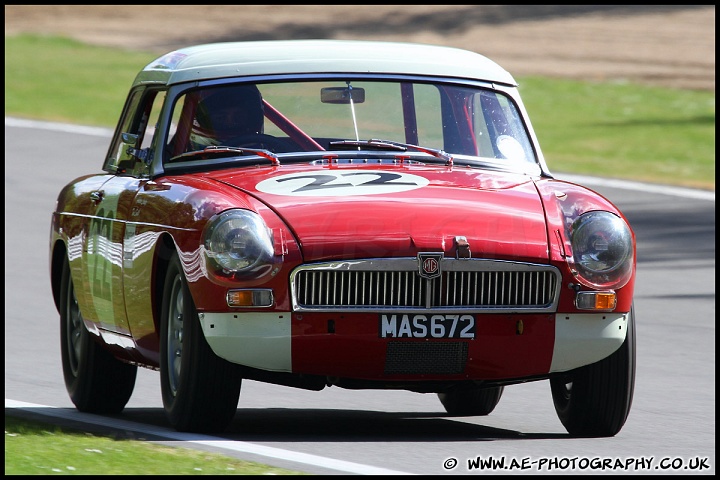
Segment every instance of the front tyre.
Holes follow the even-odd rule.
[[[163,291],[161,319],[160,358],[161,388],[164,407],[168,418],[173,427],[180,431],[197,432],[219,432],[224,430],[233,418],[237,408],[241,385],[239,370],[235,365],[215,355],[206,341],[177,253],[174,253],[169,263]]]
[[[60,316],[61,353],[64,381],[71,400],[79,411],[91,413],[118,413],[123,410],[132,395],[137,375],[137,366],[125,363],[117,359],[98,342],[94,340],[85,325],[77,300],[68,260],[65,258],[62,268],[61,279]]]
[[[497,405],[504,390],[504,386],[495,387],[479,388],[475,387],[471,388],[461,388],[442,393],[438,393],[438,397],[448,414],[456,416],[485,416],[491,413]]]
[[[572,371],[567,374],[550,379],[550,383],[554,406],[558,416],[565,428],[571,435],[581,437],[608,437],[616,435],[622,428],[630,411],[633,397],[636,365],[636,350],[634,312],[633,307],[629,315],[626,338],[622,346],[610,356],[598,362]]]

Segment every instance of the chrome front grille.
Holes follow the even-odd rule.
[[[445,258],[440,261],[442,274],[436,278],[428,279],[420,276],[418,259],[413,258],[392,258],[320,263],[298,267],[291,275],[291,288],[294,311],[321,311],[332,312],[378,310],[391,310],[395,312],[426,310],[477,312],[491,311],[512,312],[554,312],[559,294],[560,274],[556,268],[548,265],[478,259],[459,259]]]

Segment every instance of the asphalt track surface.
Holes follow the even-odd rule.
[[[50,217],[58,190],[77,176],[100,171],[111,131],[5,119],[5,393],[6,415],[27,415],[126,438],[142,438],[172,445],[213,451],[236,457],[315,474],[450,474],[491,473],[468,467],[476,457],[506,462],[506,469],[493,469],[492,473],[715,474],[715,194],[711,192],[557,175],[589,186],[618,204],[630,220],[638,238],[638,273],[636,285],[637,377],[633,408],[624,429],[614,438],[582,439],[568,437],[554,411],[547,381],[507,387],[496,410],[487,417],[452,418],[445,415],[437,396],[402,392],[343,390],[335,387],[315,392],[245,381],[235,419],[224,436],[181,434],[170,429],[163,414],[158,372],[140,369],[134,395],[122,415],[105,416],[77,413],[66,393],[61,373],[58,316],[52,301],[48,276],[48,246]]]

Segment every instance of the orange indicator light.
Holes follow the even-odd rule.
[[[269,307],[273,305],[273,294],[271,289],[248,289],[246,290],[231,290],[227,292],[227,303],[229,307]]]
[[[597,292],[596,298],[595,305],[597,309],[611,309],[615,308],[616,302],[616,297],[615,293],[607,292]]]
[[[616,304],[616,293],[611,291],[599,292],[591,292],[585,291],[583,292],[578,292],[575,301],[577,308],[585,310],[611,310],[615,308]]]

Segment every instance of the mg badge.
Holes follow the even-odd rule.
[[[418,253],[419,276],[429,279],[439,277],[441,273],[441,261],[444,255],[443,253]]]

